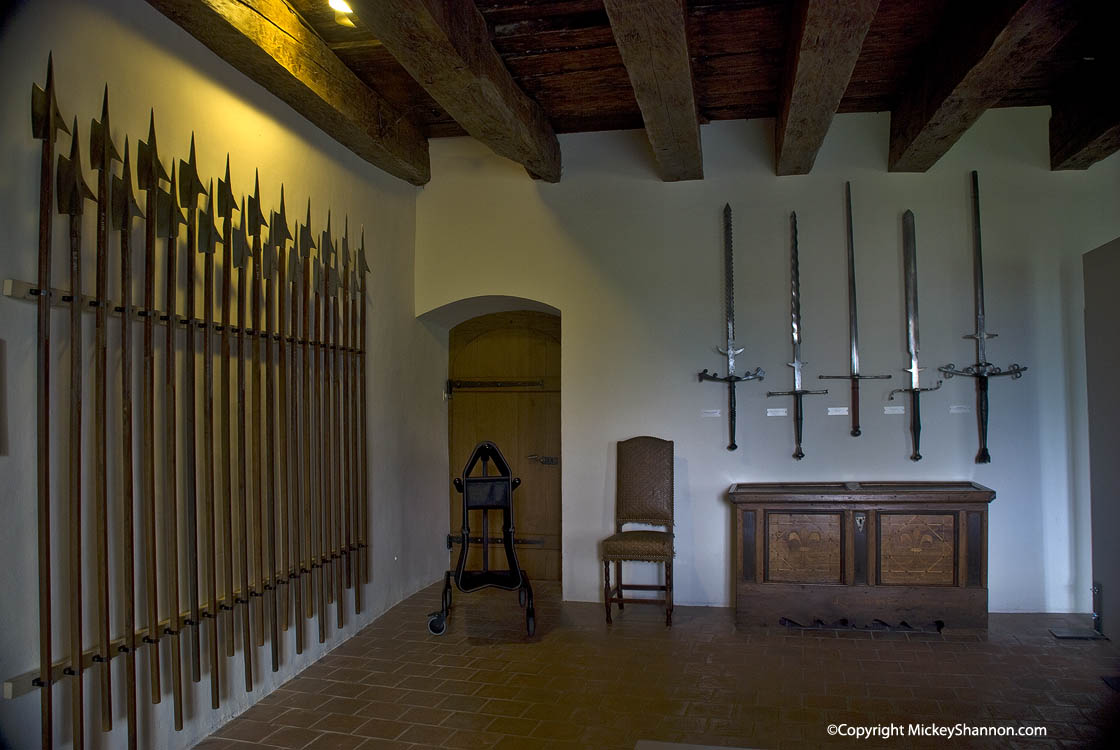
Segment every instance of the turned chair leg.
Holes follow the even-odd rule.
[[[624,609],[622,573],[622,560],[615,561],[615,574],[617,589],[619,607],[620,611]]]
[[[610,561],[604,560],[604,600],[606,615],[606,620],[607,624],[612,624],[611,607],[611,601],[612,595],[610,581]]]
[[[671,627],[672,623],[673,601],[673,578],[672,580],[673,564],[671,559],[665,562],[666,590],[666,626]]]

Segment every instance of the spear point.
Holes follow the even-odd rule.
[[[218,215],[224,219],[230,219],[233,211],[239,210],[235,199],[231,189],[230,166],[230,160],[227,152],[225,175],[223,179],[219,179],[218,185],[217,206]]]
[[[206,189],[198,176],[194,134],[192,134],[188,161],[179,160],[179,203],[191,211],[195,208],[198,196],[206,194]]]
[[[146,191],[157,190],[160,180],[168,181],[169,177],[159,158],[154,125],[154,108],[150,113],[150,119],[148,141],[138,141],[138,170],[137,179],[139,188]]]

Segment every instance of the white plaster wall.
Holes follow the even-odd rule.
[[[706,179],[669,185],[657,180],[643,132],[563,135],[564,177],[558,185],[527,181],[524,171],[468,138],[432,142],[433,180],[417,198],[416,313],[475,295],[521,295],[562,310],[563,566],[565,598],[596,601],[602,596],[596,544],[613,526],[615,441],[646,433],[676,440],[677,602],[726,606],[731,601],[729,484],[740,481],[928,479],[974,480],[997,490],[990,526],[990,603],[992,611],[1087,611],[1090,568],[1080,254],[1120,234],[1120,159],[1113,157],[1087,171],[1055,173],[1048,169],[1047,109],[990,110],[927,174],[887,174],[888,114],[843,115],[835,118],[811,176],[776,178],[772,172],[772,121],[723,122],[702,127]],[[975,405],[973,381],[957,378],[923,398],[923,462],[909,461],[908,417],[882,414],[889,388],[903,386],[904,346],[900,216],[907,207],[916,213],[924,375],[928,384],[938,364],[974,362],[974,345],[960,337],[973,329],[969,170],[980,171],[989,328],[1001,334],[989,347],[994,363],[1030,366],[1023,380],[992,382],[989,467],[973,464],[977,438],[974,414],[949,415],[950,404]],[[704,409],[726,409],[726,387],[695,380],[701,367],[724,372],[725,360],[713,351],[722,336],[721,209],[726,201],[734,209],[740,364],[767,370],[766,381],[739,385],[739,449],[727,452],[727,419],[701,418]],[[766,399],[766,390],[789,390],[788,213],[798,211],[808,387],[831,387],[829,396],[806,398],[805,460],[794,462],[791,419],[765,417],[767,406],[789,406],[790,398]],[[850,438],[848,417],[826,417],[826,407],[848,405],[846,381],[818,382],[817,375],[847,372],[847,324],[843,181],[853,187],[863,372],[894,372],[893,382],[863,382],[863,437]]]
[[[425,528],[446,534],[446,410],[439,396],[446,373],[446,336],[415,320],[412,279],[416,189],[385,174],[352,154],[228,65],[141,0],[43,0],[0,10],[0,162],[1,278],[36,279],[39,143],[30,137],[31,82],[43,83],[48,52],[53,50],[59,103],[66,120],[78,115],[87,181],[94,181],[87,150],[90,118],[99,117],[103,85],[110,86],[112,132],[118,144],[146,137],[149,108],[154,107],[161,155],[166,164],[187,154],[192,128],[196,135],[201,175],[220,177],[229,149],[235,193],[252,191],[252,169],[259,166],[264,207],[274,207],[284,182],[290,223],[303,218],[310,195],[315,229],[320,232],[330,206],[339,237],[342,215],[349,214],[352,236],[364,223],[371,266],[368,347],[371,582],[364,591],[364,614],[355,619],[349,601],[346,627],[318,645],[314,621],[306,621],[309,647],[297,658],[291,629],[285,636],[281,672],[270,673],[268,645],[255,651],[255,691],[244,693],[240,656],[223,664],[222,709],[211,711],[205,654],[201,685],[187,684],[187,727],[174,733],[166,660],[162,704],[147,705],[146,656],[138,657],[142,748],[187,748],[433,578],[446,567],[446,552]],[[34,668],[38,658],[35,449],[36,319],[34,305],[0,297],[0,543],[0,680]],[[0,747],[38,747],[39,695],[34,692],[16,700],[0,700]],[[101,735],[93,674],[87,676],[87,747],[124,748],[123,671],[114,671],[115,730]],[[65,312],[55,314],[54,435],[65,436],[68,381]],[[65,454],[54,451],[55,539],[62,540]],[[68,686],[55,687],[57,747],[69,746]],[[55,223],[55,285],[66,286],[65,219]],[[67,581],[61,556],[55,559],[53,578],[59,600]],[[65,654],[63,619],[55,627],[55,655]],[[85,288],[93,293],[93,254],[87,250]],[[86,362],[91,366],[92,316],[87,316]],[[110,384],[118,377],[119,360],[110,356]],[[133,243],[139,254],[143,238],[138,226]],[[87,545],[87,570],[93,571],[92,545]],[[92,237],[92,209],[87,214],[86,237]],[[69,137],[61,135],[58,150],[68,151]],[[119,272],[115,255],[109,266],[114,280]],[[111,472],[118,449],[110,445]],[[93,455],[87,433],[85,456]]]

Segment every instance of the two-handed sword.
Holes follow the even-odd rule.
[[[905,392],[910,393],[912,450],[911,460],[916,461],[921,460],[920,445],[921,426],[920,409],[920,393],[927,391],[933,391],[939,389],[943,383],[939,380],[934,387],[920,388],[920,373],[923,368],[918,367],[919,342],[915,228],[913,211],[907,210],[903,215],[903,229],[905,297],[907,324],[907,342],[911,366],[904,371],[911,373],[911,387],[892,390],[888,399],[893,400],[896,393]]]
[[[723,213],[724,233],[725,289],[725,311],[727,336],[725,349],[717,347],[717,351],[727,357],[728,373],[724,378],[705,369],[698,373],[698,379],[701,383],[706,380],[726,383],[728,387],[729,442],[727,450],[737,450],[736,437],[736,384],[743,381],[762,380],[766,374],[761,367],[740,376],[735,373],[737,355],[743,352],[744,348],[737,348],[735,337],[735,315],[733,257],[732,212],[729,204],[725,204]]]
[[[856,281],[850,182],[845,184],[847,235],[848,301],[849,318],[850,370],[849,375],[820,375],[818,379],[847,379],[851,381],[851,436],[856,437],[861,436],[860,415],[860,379],[890,379],[892,375],[864,375],[860,373],[860,362],[858,344]]]
[[[788,365],[793,369],[794,379],[794,386],[791,391],[766,393],[768,397],[789,395],[794,397],[795,452],[791,455],[798,461],[805,457],[802,448],[803,424],[803,396],[808,395],[820,395],[827,394],[829,390],[807,390],[803,388],[802,375],[805,362],[801,360],[802,326],[801,321],[797,219],[795,211],[790,213],[791,240],[791,318],[793,359]]]
[[[991,459],[987,444],[988,420],[988,382],[990,377],[1009,376],[1017,380],[1029,368],[1013,363],[1005,370],[991,364],[986,356],[986,341],[999,335],[986,332],[985,308],[978,179],[977,171],[973,171],[971,175],[974,242],[973,264],[976,323],[975,333],[963,336],[976,340],[977,362],[960,370],[952,362],[938,369],[948,378],[963,376],[975,378],[977,387],[977,415],[979,434],[979,449],[975,463],[990,463]]]

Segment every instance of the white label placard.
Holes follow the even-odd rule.
[[[967,405],[950,405],[949,410],[949,414],[967,414],[971,413],[971,408]]]
[[[721,410],[717,409],[706,409],[702,411],[702,417],[707,418],[717,418],[721,416]]]
[[[767,408],[766,412],[768,417],[784,417],[788,415],[787,408]]]
[[[905,414],[905,407],[901,405],[897,405],[893,406],[883,406],[883,413],[886,415],[900,415]]]
[[[827,414],[830,416],[844,416],[848,415],[849,411],[848,407],[827,407]]]

